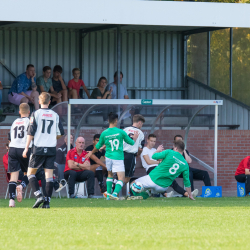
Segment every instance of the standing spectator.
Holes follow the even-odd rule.
[[[45,92],[49,92],[50,90],[50,96],[55,98],[58,104],[59,102],[60,104],[61,100],[62,94],[55,91],[54,90],[52,82],[52,79],[50,78],[51,74],[51,68],[49,66],[45,66],[43,69],[43,75],[42,75],[39,77],[38,77],[36,82],[39,87],[38,92],[39,90],[39,93]]]
[[[103,174],[107,174],[107,170],[106,165],[100,160],[103,156],[105,159],[105,150],[102,148],[101,148],[94,154],[99,160],[98,162],[97,162],[91,158],[90,159],[91,168],[89,169],[95,173],[95,177],[97,178],[101,193],[103,193],[107,191],[107,190],[104,184],[103,178]],[[86,151],[92,151],[97,143],[98,143],[100,138],[100,134],[95,134],[93,140],[93,144],[89,146],[84,150]]]
[[[98,83],[97,87],[93,90],[91,95],[91,99],[111,99],[112,87],[111,85],[110,90],[105,90],[107,83],[107,79],[105,77],[101,77],[98,82]]]
[[[82,182],[87,181],[87,184],[88,198],[93,198],[94,192],[94,181],[95,179],[94,174],[95,173],[90,170],[90,163],[89,159],[84,158],[88,153],[85,151],[83,149],[85,145],[85,139],[82,137],[78,137],[76,141],[76,147],[72,149],[67,153],[66,162],[64,173],[64,178],[68,181],[70,198],[75,198],[75,182]]]
[[[82,85],[83,89],[86,93],[89,99],[90,97],[90,95],[82,79],[79,79],[80,75],[80,69],[78,68],[74,68],[72,71],[73,77],[75,77],[68,82],[69,94],[69,98],[72,99],[80,99],[79,92]]]
[[[106,90],[104,91],[111,90],[111,86],[112,88],[111,99],[117,99],[117,86],[118,81],[117,72],[115,72],[114,77],[114,82],[111,83],[107,85]],[[124,73],[120,72],[120,92],[118,96],[119,97],[118,99],[129,99],[126,87],[122,85],[121,81],[122,83],[123,74]]]
[[[209,175],[207,171],[202,170],[189,167],[189,176],[191,184],[191,191],[194,191],[194,186],[193,181],[194,179],[198,180],[202,180],[203,181],[205,186],[211,186],[211,183]],[[189,154],[188,150],[185,149],[183,152],[183,156],[185,160],[186,160],[188,164],[192,163],[192,160]],[[176,135],[174,138],[174,142],[180,140],[184,141],[183,140],[183,137],[180,135]],[[179,177],[183,178],[181,174]]]
[[[64,144],[63,144],[57,149],[56,156],[56,163],[61,165],[65,165],[63,166],[65,167],[67,152],[67,135],[65,135],[64,140]],[[74,136],[70,135],[70,149],[73,149],[73,137]]]
[[[35,69],[34,65],[30,64],[26,66],[26,72],[23,73],[16,78],[12,84],[12,85],[8,93],[8,101],[12,103],[19,106],[22,103],[33,103],[37,111],[39,108],[38,98],[39,94],[36,90],[36,86],[35,82],[36,80],[35,75],[36,77]],[[32,90],[28,89],[32,88]]]
[[[62,67],[60,65],[56,65],[55,67],[54,65],[53,72],[52,83],[54,91],[61,94],[60,100],[57,100],[58,98],[53,97],[52,101],[56,101],[58,103],[62,101],[64,102],[69,100],[68,99],[67,88],[63,79],[61,75],[63,71]]]
[[[66,181],[64,180],[64,176],[63,172],[65,168],[66,159],[67,153],[67,135],[65,135],[64,140],[64,144],[60,146],[57,150],[56,155],[55,167],[54,172],[54,188],[56,191],[57,192],[61,191],[66,185]],[[73,149],[73,137],[71,134],[70,139],[70,149]]]
[[[235,178],[237,182],[245,183],[245,196],[249,196],[250,190],[250,156],[248,156],[242,160],[239,165],[237,169],[236,170],[235,174]]]

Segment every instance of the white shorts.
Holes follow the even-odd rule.
[[[168,187],[164,188],[154,183],[151,179],[149,175],[145,175],[147,176],[144,176],[135,180],[135,183],[139,182],[143,185],[144,189],[151,189],[151,192],[154,193],[163,193],[167,191]]]
[[[114,160],[107,157],[106,158],[106,163],[107,171],[110,171],[114,173],[121,172],[125,172],[124,161],[122,160]]]

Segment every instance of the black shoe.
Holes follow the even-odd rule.
[[[48,204],[42,204],[44,205],[40,208],[47,209],[51,208],[50,207],[50,205]]]
[[[34,205],[33,204],[33,208],[39,208],[39,207],[44,201],[44,197],[41,197],[37,198],[37,199]]]
[[[71,194],[69,198],[74,198],[77,197],[73,194]]]
[[[90,194],[89,196],[88,194],[88,198],[94,198],[94,195]]]
[[[107,190],[108,189],[104,186],[100,188],[100,190],[102,194],[106,192]]]

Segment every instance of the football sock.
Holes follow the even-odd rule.
[[[96,170],[95,174],[98,181],[98,183],[101,189],[104,185],[103,180],[103,175],[102,170]]]
[[[118,180],[115,186],[115,189],[113,193],[114,194],[118,195],[121,190],[123,186],[123,182],[120,180]]]
[[[53,187],[54,185],[53,178],[46,178],[46,182],[45,193],[45,199],[44,204],[47,205],[50,203],[51,195],[52,197]]]
[[[116,183],[117,183],[118,179],[118,177],[116,173],[115,173],[113,177],[113,181],[111,193],[114,191]]]
[[[40,192],[39,184],[35,175],[29,175],[28,178],[30,185],[32,189],[33,191],[34,189],[34,194],[36,197],[37,198],[41,197],[42,195],[41,190]]]
[[[17,183],[15,182],[9,182],[9,199],[11,199],[15,200],[16,193],[16,189]]]
[[[24,189],[29,183],[29,181],[27,175],[24,175],[22,179],[22,180],[21,184]]]
[[[112,186],[113,182],[113,178],[108,177],[106,181],[107,189],[107,193],[110,194],[111,194]]]

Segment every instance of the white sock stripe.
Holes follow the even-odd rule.
[[[113,178],[109,178],[111,179],[107,178],[106,181],[107,182],[113,182]]]
[[[118,180],[116,184],[117,185],[118,184],[123,187],[123,182],[119,180]]]

